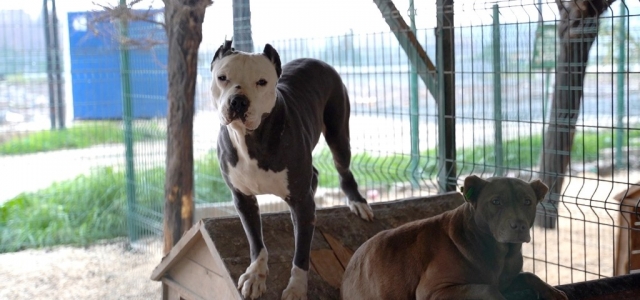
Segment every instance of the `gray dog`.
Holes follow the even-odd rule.
[[[467,202],[455,209],[433,217],[408,223],[397,228],[381,232],[367,241],[355,252],[345,271],[341,291],[344,300],[377,299],[504,299],[502,292],[510,292],[525,289],[531,289],[544,299],[567,299],[565,294],[544,282],[534,274],[521,271],[523,264],[521,249],[522,243],[530,241],[530,230],[535,218],[537,204],[549,190],[539,179],[528,183],[516,178],[491,178],[486,180],[471,175],[465,179],[463,190]]]
[[[350,170],[349,118],[350,108],[346,89],[337,72],[327,64],[313,59],[296,59],[282,67],[278,53],[268,43],[262,53],[253,54],[236,51],[231,47],[231,41],[226,41],[216,52],[211,64],[213,79],[211,90],[214,104],[218,110],[221,126],[218,142],[218,156],[223,177],[232,192],[235,205],[241,220],[250,245],[251,263],[244,274],[240,276],[238,286],[244,297],[257,298],[266,290],[266,280],[268,273],[268,255],[262,236],[261,220],[256,195],[273,194],[282,198],[289,205],[295,230],[295,250],[290,280],[282,295],[282,299],[306,299],[311,241],[314,233],[315,213],[314,196],[318,182],[318,171],[312,166],[312,152],[322,132],[332,153],[335,165],[340,177],[340,185],[347,197],[351,210],[365,220],[372,220],[373,212],[358,190],[357,184]]]

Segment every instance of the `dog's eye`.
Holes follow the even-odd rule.
[[[256,83],[258,86],[265,86],[267,83],[267,81],[263,79],[258,80]]]
[[[532,201],[529,199],[525,199],[524,201],[524,205],[527,206],[531,205]]]
[[[221,75],[216,78],[220,81],[226,81],[227,79],[228,78],[224,75]]]
[[[501,201],[497,198],[495,198],[490,202],[495,205],[500,205],[501,203]]]

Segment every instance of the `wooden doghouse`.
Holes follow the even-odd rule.
[[[163,282],[163,299],[242,299],[236,287],[238,278],[250,263],[248,242],[238,217],[233,217],[203,219],[191,228],[162,260],[152,273],[151,279]],[[365,241],[379,231],[396,227],[407,222],[432,216],[457,207],[464,202],[461,194],[455,192],[429,197],[408,199],[370,205],[376,214],[374,222],[367,222],[356,216],[345,206],[317,210],[316,229],[312,243],[311,264],[309,275],[308,299],[339,299],[339,289],[344,269],[354,251]],[[267,281],[267,292],[259,299],[279,299],[288,282],[294,250],[293,226],[289,212],[263,214],[263,237],[269,253],[269,275]]]
[[[620,212],[617,223],[618,240],[615,253],[615,275],[621,275],[633,273],[640,273],[640,185],[637,184],[632,186],[627,190],[620,193],[612,198],[620,202]]]

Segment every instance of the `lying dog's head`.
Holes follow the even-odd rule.
[[[281,64],[279,56],[275,49],[267,43],[262,53],[248,53],[237,51],[231,47],[232,41],[225,41],[216,52],[211,63],[212,78],[211,89],[214,106],[218,111],[221,124],[237,126],[252,130],[257,129],[263,118],[270,113],[276,102],[276,85],[281,73]]]
[[[485,180],[473,175],[466,178],[464,182],[463,193],[467,201],[471,203],[474,208],[474,216],[475,222],[482,230],[490,232],[497,241],[503,243],[522,243],[531,241],[529,232],[536,215],[536,205],[544,198],[549,188],[539,180],[535,180],[529,183],[517,178],[496,177]]]

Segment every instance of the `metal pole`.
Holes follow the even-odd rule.
[[[253,52],[254,48],[252,36],[251,16],[250,5],[250,0],[232,0],[233,26],[233,40],[236,49],[242,51],[249,52]]]
[[[50,29],[51,25],[49,19],[49,13],[48,4],[49,0],[43,0],[43,21],[45,38],[45,42],[46,62],[48,83],[49,101],[49,105],[50,127],[53,131],[56,127],[56,105],[54,89],[53,66],[52,58],[51,41],[51,33]]]
[[[58,124],[58,129],[63,129],[66,127],[65,110],[65,101],[62,94],[63,90],[62,74],[61,65],[61,51],[59,43],[59,37],[58,33],[59,27],[56,8],[56,0],[51,0],[52,6],[52,26],[51,30],[53,41],[53,49],[52,53],[53,59],[53,63],[52,70],[55,76],[56,101]]]
[[[493,41],[492,45],[493,55],[494,103],[494,144],[495,166],[496,167],[495,174],[497,176],[503,176],[504,172],[503,161],[502,126],[502,111],[501,78],[501,54],[500,50],[501,44],[499,14],[499,8],[497,4],[493,4]]]
[[[439,180],[439,187],[441,192],[455,191],[457,185],[455,140],[456,136],[455,127],[455,66],[454,61],[455,53],[455,47],[453,27],[454,22],[453,5],[453,0],[437,0],[437,24],[436,35],[437,60],[438,114],[438,132]]]
[[[125,149],[126,171],[126,189],[128,210],[127,213],[127,223],[130,240],[132,243],[138,239],[138,233],[134,225],[135,221],[136,192],[133,146],[132,119],[132,105],[131,100],[129,56],[127,45],[123,43],[128,35],[128,19],[120,18],[120,58],[121,84],[123,108],[124,137]],[[120,0],[121,7],[126,8],[126,0]]]
[[[623,118],[625,110],[625,86],[626,70],[625,66],[626,62],[627,32],[626,28],[628,12],[625,1],[620,1],[620,17],[619,40],[617,66],[617,83],[616,90],[617,106],[616,104],[617,111],[615,147],[615,167],[618,169],[623,167],[623,155],[622,151],[623,145],[623,136],[624,132],[623,128],[624,124]]]
[[[418,188],[420,184],[418,170],[420,157],[419,142],[419,114],[418,91],[418,80],[417,71],[414,65],[411,63],[410,84],[410,129],[411,141],[410,180],[413,188]],[[410,25],[413,32],[416,36],[415,12],[414,1],[410,0],[409,9]]]

